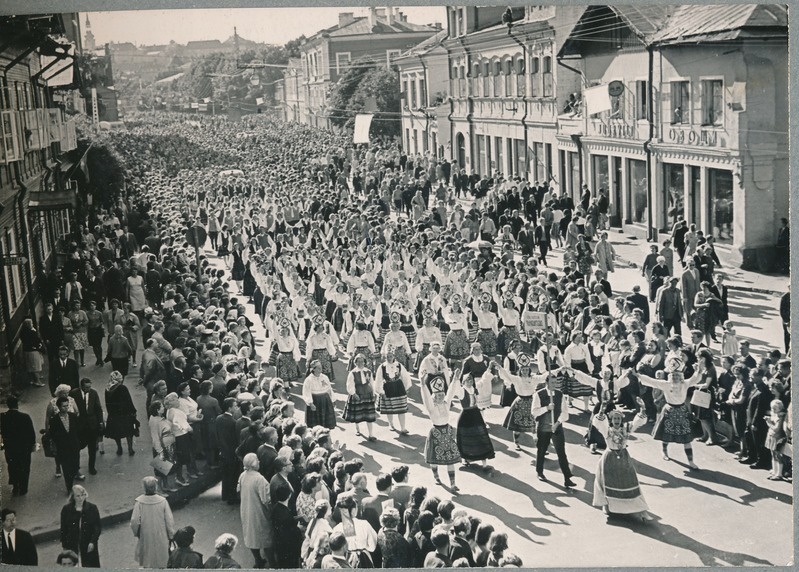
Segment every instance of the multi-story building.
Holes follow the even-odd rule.
[[[392,61],[397,66],[402,93],[401,124],[402,142],[406,152],[414,154],[431,152],[436,157],[445,157],[445,148],[449,141],[449,128],[448,119],[450,107],[448,100],[448,61],[447,52],[443,44],[448,35],[447,30],[441,30],[433,36],[414,47]],[[444,139],[439,135],[444,132]]]
[[[355,17],[353,13],[340,13],[338,24],[320,31],[304,41],[300,47],[304,96],[307,105],[305,114],[301,116],[301,122],[311,125],[329,127],[329,96],[332,87],[355,61],[368,57],[387,66],[391,65],[392,59],[435,34],[438,30],[432,26],[408,23],[407,16],[393,7],[385,8],[370,7],[366,17]]]
[[[291,121],[300,122],[306,115],[306,107],[303,68],[300,58],[289,58],[281,83],[282,87],[282,94],[279,95],[276,90],[275,100],[281,105],[283,117],[286,121]]]
[[[65,153],[78,147],[75,124],[64,115],[63,109],[54,105],[52,90],[47,78],[68,58],[67,53],[80,53],[80,37],[77,14],[50,14],[33,16],[0,16],[0,36],[7,39],[0,51],[0,146],[0,288],[0,379],[11,380],[15,372],[7,373],[19,349],[19,331],[24,318],[35,317],[39,281],[52,261],[58,240],[72,229],[71,214],[74,210],[75,194],[64,170],[72,167],[64,158]],[[57,73],[59,90],[74,88],[74,80],[63,81],[64,76],[75,78],[74,69]]]
[[[572,173],[572,181],[585,181],[591,190],[607,189],[615,225],[653,237],[660,231],[669,231],[679,214],[716,241],[729,260],[751,268],[767,267],[780,217],[788,214],[788,135],[784,120],[788,115],[788,89],[787,8],[781,5],[638,6],[589,7],[560,52],[560,63],[581,71],[585,85],[603,101],[598,108],[586,99],[580,114],[560,118],[559,152],[579,161],[580,179]]]
[[[557,187],[561,184],[557,162],[557,125],[558,111],[568,96],[579,85],[577,73],[556,69],[555,58],[559,47],[584,8],[574,7],[534,6],[510,8],[510,18],[503,21],[504,7],[453,6],[447,8],[449,37],[443,44],[449,55],[450,94],[452,98],[451,121],[452,157],[462,169],[479,174],[500,173],[506,176],[518,175],[531,181],[548,182]]]

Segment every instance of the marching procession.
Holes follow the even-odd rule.
[[[735,338],[726,289],[708,241],[680,254],[652,243],[654,258],[643,263],[640,284],[613,283],[620,261],[608,239],[607,196],[584,185],[579,203],[547,182],[501,173],[479,177],[457,163],[428,155],[410,155],[389,139],[355,146],[346,135],[254,114],[237,122],[163,112],[139,114],[127,121],[127,129],[107,135],[125,161],[127,192],[113,207],[96,212],[70,236],[70,254],[60,273],[51,275],[45,313],[24,340],[31,391],[46,391],[40,378],[46,364],[53,397],[46,428],[57,448],[56,470],[66,481],[70,511],[90,505],[79,466],[81,449],[89,448],[89,471],[94,475],[97,444],[112,438],[121,456],[141,430],[153,436],[153,477],[145,477],[130,523],[137,539],[136,562],[144,567],[202,567],[202,556],[191,550],[194,527],[175,528],[179,514],[160,501],[208,470],[221,472],[223,502],[240,507],[242,536],[221,535],[204,567],[417,567],[522,566],[522,559],[506,533],[457,506],[460,494],[475,494],[456,479],[461,465],[497,479],[498,440],[511,442],[510,451],[531,451],[531,463],[519,467],[531,498],[551,480],[554,456],[566,494],[576,485],[565,423],[580,427],[583,444],[595,457],[591,503],[611,518],[626,514],[652,527],[654,499],[644,497],[629,440],[658,440],[663,463],[684,454],[689,472],[701,473],[705,448],[715,444],[755,470],[752,479],[792,479],[790,346],[752,356],[747,339]],[[391,465],[367,472],[359,452],[340,446],[337,434],[353,435],[365,446],[413,440],[410,419],[425,416],[424,447]],[[78,372],[110,364],[104,414],[90,411],[97,394]],[[94,543],[64,542],[76,563],[100,566]],[[694,298],[686,301],[679,288],[694,271],[703,278]],[[240,540],[252,553],[253,562],[235,562],[230,553]],[[437,490],[412,485],[421,471],[431,471]],[[13,476],[14,496],[27,493],[27,477]],[[503,408],[503,423],[488,423],[487,413]],[[193,249],[189,232],[208,238]],[[98,363],[83,364],[90,347]],[[6,451],[13,437],[4,423]],[[5,416],[20,408],[14,397]]]

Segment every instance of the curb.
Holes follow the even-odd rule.
[[[165,497],[173,511],[184,506],[191,500],[212,487],[221,480],[221,469],[210,470],[206,469],[206,473],[200,478],[190,482],[189,486],[181,488]],[[102,516],[100,520],[101,526],[105,527],[129,521],[133,511],[132,507]],[[60,536],[60,525],[36,531],[30,531],[34,541],[43,543],[58,540]]]

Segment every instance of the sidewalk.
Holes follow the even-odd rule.
[[[117,455],[114,440],[104,439],[105,454],[98,454],[96,464],[98,475],[89,475],[86,449],[81,452],[80,469],[87,479],[81,483],[88,491],[90,501],[98,506],[103,527],[130,519],[136,497],[143,493],[141,479],[154,473],[149,464],[152,458],[152,448],[145,407],[146,393],[144,388],[137,385],[138,369],[131,367],[125,381],[137,410],[137,417],[141,424],[140,436],[134,439],[135,456],[129,456],[123,441],[123,455]],[[53,459],[44,457],[43,451],[39,450],[32,457],[29,493],[21,497],[13,497],[4,473],[7,469],[4,458],[0,466],[3,474],[0,485],[0,496],[3,506],[16,509],[19,526],[32,534],[36,543],[59,539],[60,510],[67,501],[66,489],[63,478],[55,478],[55,464]],[[182,506],[219,482],[221,470],[209,471],[202,461],[197,461],[205,475],[167,496],[172,509]],[[28,387],[20,397],[20,410],[32,416],[39,443],[41,438],[38,431],[44,427],[45,411],[50,398],[48,387]],[[112,366],[95,367],[89,350],[86,357],[87,367],[80,368],[80,376],[92,379],[94,388],[100,396],[105,411],[104,392]],[[261,353],[266,352],[263,348],[264,331],[260,322],[244,299],[248,317],[254,322],[253,332]],[[224,269],[224,264],[213,255],[208,258],[213,266]],[[231,279],[230,288],[232,296],[238,295],[235,283]],[[46,370],[43,379],[48,379]],[[142,352],[140,343],[138,355]]]

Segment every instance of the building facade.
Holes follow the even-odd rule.
[[[560,187],[557,147],[557,130],[558,110],[578,83],[579,77],[575,72],[557,69],[555,62],[558,47],[579,17],[582,8],[531,6],[510,9],[510,26],[501,7],[452,6],[447,8],[449,37],[443,44],[448,53],[451,106],[451,158],[468,173],[516,176]]]
[[[780,218],[788,214],[788,134],[782,118],[788,117],[787,11],[783,5],[588,7],[559,54],[559,63],[580,71],[585,88],[607,89],[607,100],[598,113],[592,113],[591,102],[585,101],[579,113],[559,117],[559,154],[564,159],[562,176],[572,175],[566,189],[576,195],[578,180],[586,183],[593,192],[605,188],[611,203],[611,224],[651,238],[670,231],[679,215],[714,239],[732,262],[751,268],[767,269]]]
[[[20,351],[19,332],[23,319],[36,316],[39,282],[51,264],[60,238],[72,230],[75,191],[65,172],[71,166],[63,155],[78,146],[75,125],[54,102],[52,87],[48,85],[48,75],[69,57],[64,54],[80,52],[80,37],[77,14],[53,14],[34,17],[0,17],[0,36],[13,39],[0,50],[0,132],[0,257],[0,378],[12,379],[8,369]],[[62,92],[75,86],[61,80],[59,88]],[[71,69],[58,74],[59,80]]]
[[[450,107],[448,101],[448,58],[442,42],[448,37],[448,31],[442,30],[392,61],[397,66],[402,95],[401,120],[401,128],[403,147],[408,154],[432,154],[437,157],[445,157],[445,148],[449,142],[448,116]]]
[[[304,112],[300,119],[301,123],[322,127],[329,127],[329,99],[332,87],[354,62],[368,57],[389,67],[393,59],[409,49],[435,34],[438,30],[431,26],[409,23],[406,16],[393,7],[385,8],[369,7],[367,17],[355,17],[353,13],[339,13],[339,24],[323,30],[305,40],[300,47],[302,68],[302,87],[306,104]]]

